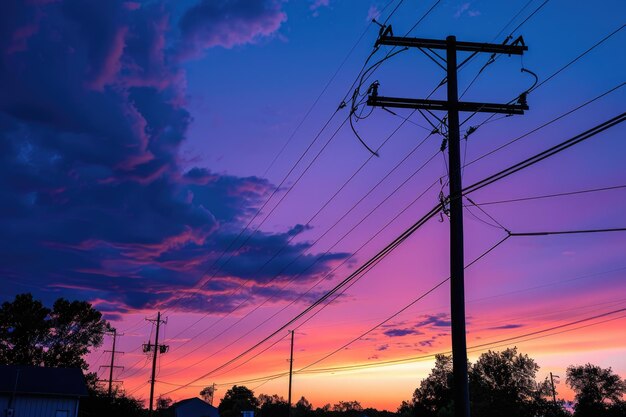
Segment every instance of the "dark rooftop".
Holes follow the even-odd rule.
[[[81,369],[77,368],[53,368],[28,366],[0,365],[0,393],[13,393],[64,396],[87,396],[88,394],[85,379]]]

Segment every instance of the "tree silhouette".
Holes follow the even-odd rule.
[[[240,417],[242,411],[258,411],[259,402],[252,391],[246,387],[234,385],[233,387],[226,392],[224,397],[220,403],[218,409],[221,417]]]
[[[510,348],[500,352],[489,351],[481,355],[475,364],[471,367],[469,375],[470,385],[470,393],[473,403],[473,414],[488,417],[506,415],[512,417],[534,416],[534,399],[541,395],[541,386],[536,382],[535,377],[539,367],[534,360],[527,355],[518,353],[516,348]]]
[[[260,406],[259,415],[262,417],[286,417],[288,414],[288,403],[284,398],[277,395],[276,394],[272,395],[260,394],[258,399],[259,399]]]
[[[31,294],[21,294],[16,296],[14,302],[4,302],[0,308],[0,364],[11,364],[56,367],[77,367],[87,370],[88,365],[84,357],[92,348],[102,345],[104,333],[111,328],[99,312],[86,302],[78,301],[69,301],[59,297],[54,304],[52,309],[46,308],[40,301],[34,300]]]
[[[208,386],[207,386],[200,391],[199,394],[205,402],[206,402],[212,405],[214,397],[215,391],[215,387],[212,385]]]
[[[312,411],[312,406],[310,402],[303,396],[297,401],[295,405],[294,412],[294,416],[297,417],[305,417],[311,415]]]
[[[452,399],[452,357],[447,355],[439,354],[435,356],[435,365],[428,377],[421,381],[420,385],[415,391],[413,395],[413,406],[417,414],[427,417],[432,416],[437,416],[442,410],[451,409]],[[404,412],[406,413],[407,409],[405,404]]]
[[[613,372],[611,368],[603,368],[589,363],[585,365],[571,366],[567,368],[567,374],[566,382],[572,388],[575,393],[576,404],[574,410],[574,417],[597,417],[613,415],[626,415],[626,414],[621,414],[626,408],[622,398],[626,393],[626,382]]]

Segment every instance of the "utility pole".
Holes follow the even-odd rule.
[[[214,396],[216,389],[217,391],[216,385],[214,382],[212,385],[212,388],[210,400],[210,405],[212,406],[213,404]]]
[[[554,377],[551,371],[550,373],[550,377],[552,390],[553,400],[555,407],[557,406],[556,393],[554,381]],[[557,378],[559,377],[557,376],[556,376]]]
[[[161,344],[159,344],[159,337],[160,325],[166,323],[166,321],[161,320],[161,313],[158,311],[156,319],[145,319],[151,322],[155,323],[156,327],[155,336],[155,341],[153,345],[149,343],[143,345],[143,351],[147,353],[153,351],[151,379],[150,381],[151,385],[150,389],[149,406],[149,415],[152,416],[154,408],[153,410],[154,391],[156,371],[157,359],[159,353],[163,354],[167,352],[169,346]]]
[[[291,330],[291,337],[290,358],[289,381],[288,404],[288,416],[291,417],[292,413],[292,384],[293,362],[294,340],[294,335],[295,331]]]
[[[110,365],[107,366],[103,365],[99,368],[109,368],[109,379],[103,382],[108,382],[108,396],[112,398],[112,385],[114,382],[121,383],[121,381],[115,380],[113,378],[113,374],[114,368],[123,369],[123,366],[115,366],[115,353],[125,353],[123,352],[116,351],[116,340],[118,336],[123,336],[123,334],[118,335],[116,329],[114,329],[108,334],[112,334],[112,350],[108,351],[104,351],[111,353]]]
[[[462,189],[461,168],[459,112],[483,112],[513,114],[522,114],[528,107],[525,102],[525,95],[520,96],[518,104],[506,104],[463,102],[458,102],[457,70],[457,51],[476,53],[483,52],[497,54],[512,54],[521,55],[528,48],[524,45],[492,44],[457,41],[455,36],[448,36],[445,41],[417,38],[388,36],[384,34],[377,40],[376,45],[386,45],[418,48],[436,62],[437,58],[445,61],[447,77],[447,101],[378,96],[378,84],[373,84],[367,105],[387,108],[403,108],[447,111],[448,125],[449,186],[450,224],[450,285],[453,369],[454,408],[456,417],[470,417],[467,360],[464,279],[464,254]],[[436,49],[447,51],[445,59],[432,50]],[[429,55],[427,51],[436,57]]]

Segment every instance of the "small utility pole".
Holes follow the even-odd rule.
[[[455,36],[448,36],[445,41],[428,39],[388,36],[384,34],[377,40],[376,45],[387,45],[418,48],[438,63],[437,58],[444,60],[433,49],[446,50],[447,100],[429,100],[405,98],[383,97],[378,95],[378,85],[374,84],[367,102],[371,106],[419,109],[447,111],[448,125],[449,187],[450,223],[450,282],[453,371],[454,408],[456,417],[470,417],[467,363],[464,291],[464,253],[463,220],[459,111],[521,114],[528,109],[523,96],[518,104],[506,104],[458,102],[457,67],[457,51],[463,51],[475,54],[482,52],[497,54],[521,54],[528,49],[523,45],[492,44],[468,42],[458,42]],[[434,58],[426,51],[430,51]]]
[[[158,311],[156,319],[145,319],[151,322],[155,323],[156,327],[155,336],[155,340],[154,345],[149,344],[144,344],[143,347],[144,352],[149,353],[147,352],[153,351],[152,371],[150,383],[151,383],[150,391],[149,404],[149,415],[152,416],[154,408],[153,410],[154,391],[156,371],[157,361],[157,357],[160,352],[162,354],[167,352],[169,346],[165,345],[159,345],[159,335],[160,325],[167,323],[161,319],[161,313]]]
[[[210,404],[212,407],[213,403],[213,402],[216,389],[217,391],[216,385],[214,382],[212,385],[212,388],[210,400]]]
[[[550,373],[550,377],[552,390],[553,400],[555,406],[558,406],[556,398],[556,393],[554,381],[554,377],[551,371]],[[557,377],[558,379],[558,376]]]
[[[116,353],[125,353],[123,352],[116,351],[116,341],[117,337],[124,335],[122,334],[118,335],[116,329],[114,329],[109,333],[112,337],[112,350],[108,351],[104,351],[111,353],[110,365],[106,366],[104,365],[100,368],[109,368],[109,379],[103,382],[108,382],[108,396],[112,397],[112,386],[113,382],[120,383],[122,382],[113,379],[113,374],[114,368],[123,369],[123,366],[115,366],[115,357]]]
[[[288,416],[291,417],[292,413],[292,383],[293,363],[294,341],[294,335],[295,331],[291,330],[291,339],[290,358],[289,381],[288,404]]]

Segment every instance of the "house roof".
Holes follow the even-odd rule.
[[[170,410],[173,410],[175,416],[194,416],[192,417],[201,416],[205,417],[214,416],[220,416],[217,408],[196,397],[192,398],[185,399],[171,405]]]
[[[44,395],[65,396],[75,397],[88,395],[85,379],[81,369],[77,368],[53,368],[28,366],[0,365],[0,392],[5,393],[12,393]]]
[[[196,397],[191,397],[193,398],[184,399],[177,402],[171,405],[171,408],[176,408],[183,405],[190,403],[196,403],[211,409],[217,409],[217,408],[209,404],[201,399]]]

